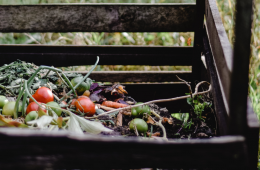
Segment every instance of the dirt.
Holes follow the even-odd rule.
[[[192,118],[192,123],[190,128],[183,128],[183,122],[178,119],[172,117],[167,108],[162,108],[155,104],[148,105],[149,107],[161,116],[165,118],[172,119],[172,123],[169,123],[163,120],[163,125],[166,130],[166,134],[167,138],[183,139],[186,138],[210,138],[217,135],[215,111],[211,108],[215,108],[212,106],[204,110],[202,114],[203,120],[197,117],[197,116],[194,112],[192,106],[190,109],[188,123]],[[129,123],[133,118],[127,115],[123,115],[123,126],[116,126],[108,122],[103,123],[105,126],[114,130],[114,132],[109,134],[107,133],[102,133],[102,135],[124,136],[127,137],[136,137],[135,132],[131,132],[129,128]],[[151,131],[151,126],[153,126],[153,134],[157,136],[159,133],[159,137],[163,137],[163,133],[162,129],[158,126],[148,123],[148,133],[152,132]],[[112,120],[115,124],[116,118],[112,118],[107,115],[98,118],[101,120]],[[160,118],[154,117],[156,116],[151,115],[154,120],[158,122]],[[211,100],[208,97],[207,101]],[[142,136],[145,134],[138,134]]]

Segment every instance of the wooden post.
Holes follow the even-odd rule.
[[[201,68],[202,64],[201,59],[201,55],[203,44],[203,39],[202,41],[203,33],[204,18],[205,8],[205,0],[196,0],[196,23],[194,39],[194,44],[195,52],[192,61],[192,72],[193,74],[192,87],[195,87],[195,81],[200,81],[201,77]]]
[[[247,119],[246,115],[247,111],[248,82],[249,67],[250,49],[251,30],[252,16],[252,0],[237,0],[236,4],[235,29],[235,41],[234,45],[233,66],[233,70],[231,74],[230,98],[229,106],[230,110],[230,135],[241,135],[245,136],[246,132],[247,124]]]
[[[233,62],[233,71],[231,75],[230,98],[230,134],[235,135],[242,135],[246,137],[247,147],[249,159],[248,165],[250,166],[246,169],[257,169],[257,153],[257,142],[258,138],[257,133],[252,133],[249,129],[247,122],[247,116],[248,108],[247,110],[248,82],[250,50],[251,33],[252,19],[252,0],[237,0],[236,5],[236,18],[234,51]],[[251,133],[254,136],[250,136]]]

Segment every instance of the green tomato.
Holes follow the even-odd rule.
[[[78,95],[82,95],[85,91],[90,89],[90,85],[92,84],[86,83],[83,81],[76,89],[76,90],[78,94]],[[72,79],[71,82],[72,86],[74,87],[84,78],[82,77],[76,77]]]
[[[59,108],[61,108],[58,103],[54,102],[49,102],[45,105]],[[62,110],[51,108],[58,116],[60,116],[62,112]]]
[[[38,117],[38,113],[36,111],[32,111],[26,115],[25,120],[26,123],[30,121],[34,120]]]
[[[143,117],[143,114],[146,113],[149,115],[151,114],[151,111],[149,106],[148,105],[145,105],[141,106],[134,108],[131,109],[131,115],[134,117]],[[142,102],[137,102],[139,103],[135,103],[137,104],[135,105],[142,104]]]
[[[139,115],[136,110],[137,109],[132,108],[131,112],[131,116],[134,117],[138,117]]]
[[[0,108],[3,108],[6,103],[8,103],[8,99],[4,96],[0,95]]]
[[[14,102],[9,102],[4,105],[2,112],[3,115],[8,115],[13,116],[14,114],[15,102],[13,101]]]
[[[15,103],[17,102],[13,101],[11,102],[9,102],[4,105],[2,112],[3,115],[8,115],[13,116],[14,114]],[[22,112],[22,105],[20,102],[19,105],[18,112]]]
[[[139,118],[136,118],[132,120],[129,125],[130,130],[133,131],[135,130],[135,125],[136,127],[138,132],[141,133],[146,133],[148,129],[148,125],[147,124],[144,120]]]

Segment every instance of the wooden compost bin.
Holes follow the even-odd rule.
[[[116,72],[93,72],[90,77],[97,81],[108,82],[154,82],[147,84],[143,83],[127,84],[125,89],[138,101],[149,101],[155,99],[176,97],[181,96],[188,92],[187,86],[176,79],[176,75],[191,82],[205,80],[211,82],[215,108],[218,122],[218,137],[207,139],[157,141],[148,141],[144,140],[84,135],[77,135],[66,132],[53,132],[33,131],[21,129],[0,129],[0,163],[1,169],[38,169],[55,168],[59,169],[78,168],[88,169],[135,168],[153,167],[164,168],[195,168],[230,169],[256,169],[257,165],[258,137],[258,121],[247,98],[250,32],[251,24],[252,1],[237,0],[236,41],[232,50],[219,15],[215,0],[197,0],[196,4],[68,4],[5,6],[0,6],[0,32],[143,32],[195,32],[195,38],[194,47],[117,46],[61,46],[39,45],[0,45],[1,65],[9,63],[18,59],[40,65],[62,66],[85,65],[91,65],[96,61],[96,55],[100,57],[100,65],[169,65],[192,66],[192,72],[171,71],[167,72],[142,72],[138,71]],[[188,110],[186,99],[173,102],[159,103],[161,107],[166,107],[172,112]],[[206,57],[206,68],[201,61],[202,52]]]

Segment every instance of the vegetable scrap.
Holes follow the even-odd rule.
[[[157,140],[166,140],[169,138],[208,138],[216,135],[217,130],[215,113],[212,107],[212,100],[209,93],[211,89],[211,85],[206,82],[200,82],[197,85],[193,94],[188,82],[178,78],[189,86],[190,92],[184,96],[167,99],[154,100],[146,102],[136,102],[128,93],[126,87],[120,84],[115,84],[111,86],[98,83],[88,77],[98,64],[99,57],[86,76],[79,73],[65,73],[61,70],[53,67],[45,66],[37,66],[33,64],[18,60],[10,64],[0,67],[0,127],[27,128],[38,130],[56,131],[61,130],[69,131],[73,133],[84,134],[92,134],[131,137],[139,137]],[[154,103],[167,102],[172,102],[185,98],[190,106],[190,113],[170,113],[166,108],[162,108]],[[205,83],[208,90],[200,92],[197,90]]]

